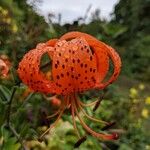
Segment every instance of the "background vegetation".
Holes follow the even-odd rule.
[[[101,18],[100,13],[98,9],[93,12],[88,24],[85,23],[85,17],[81,17],[77,19],[71,24],[67,24],[61,25],[59,18],[57,23],[53,23],[52,19],[55,14],[49,14],[48,22],[45,21],[43,17],[36,13],[35,3],[29,5],[26,0],[0,0],[0,58],[8,62],[11,69],[6,78],[1,75],[0,82],[0,149],[5,150],[17,150],[22,148],[21,143],[28,149],[41,150],[71,150],[76,142],[77,140],[73,130],[69,113],[67,112],[52,133],[47,135],[44,141],[40,143],[36,140],[37,138],[53,120],[47,122],[46,115],[50,114],[56,110],[59,106],[59,103],[55,101],[50,101],[41,94],[37,93],[32,93],[25,85],[21,84],[15,71],[20,60],[27,51],[35,47],[37,43],[46,41],[51,38],[58,37],[69,31],[76,30],[88,33],[109,44],[116,48],[122,59],[122,71],[120,76],[116,83],[110,86],[101,105],[95,113],[96,117],[98,117],[108,121],[116,120],[116,124],[113,128],[121,135],[118,141],[101,141],[88,136],[88,139],[77,149],[84,150],[150,150],[150,85],[150,36],[149,32],[150,22],[150,0],[120,0],[115,7],[110,21]],[[92,101],[91,97],[101,94],[101,92],[96,92],[83,94],[80,98],[84,101]],[[92,113],[92,109],[88,108],[87,112]],[[14,91],[15,93],[13,96],[13,102],[11,98]],[[97,127],[92,125],[93,128],[97,129]],[[11,112],[9,112],[10,108],[11,103]]]

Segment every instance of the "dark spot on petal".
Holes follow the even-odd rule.
[[[60,84],[57,86],[62,87],[62,85]]]
[[[96,69],[93,69],[93,73],[95,73]]]
[[[58,65],[56,63],[55,66],[56,70],[58,67]]]
[[[71,67],[71,71],[75,70],[73,69],[75,68]]]
[[[56,78],[59,79],[60,79],[59,75],[57,75]]]
[[[76,75],[75,79],[78,80],[78,77]]]
[[[91,77],[91,80],[94,82],[96,82],[96,79],[93,77]]]
[[[62,66],[63,70],[65,67],[64,63]]]
[[[85,44],[84,48],[86,49],[87,47]]]
[[[57,59],[57,63],[59,66],[59,61]]]
[[[86,69],[87,65],[87,64],[84,65]]]
[[[80,64],[81,68],[83,67],[83,63]]]
[[[92,57],[91,55],[90,58],[91,62],[93,58]]]
[[[64,74],[61,73],[61,77],[64,77]]]
[[[66,57],[65,62],[68,62],[68,59]]]

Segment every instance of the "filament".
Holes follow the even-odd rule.
[[[82,105],[82,106],[87,107],[95,105],[99,100],[95,100],[94,102],[88,103],[86,104],[81,101],[78,102]]]
[[[54,127],[56,126],[56,125],[60,119],[65,109],[65,100],[63,104],[62,102],[62,107],[60,111],[59,113],[58,111],[59,114],[55,122],[52,124],[50,126],[40,137],[39,139],[43,139],[41,138]]]
[[[74,115],[75,111],[74,113],[74,108],[72,104],[71,105],[71,111],[73,123],[74,128],[76,131],[78,137],[80,138],[80,135],[78,131],[75,119],[75,113]],[[75,99],[71,100],[74,101],[74,100]]]
[[[89,119],[96,122],[103,123],[107,125],[109,125],[109,123],[102,120],[97,119],[92,117],[87,114],[80,104],[79,105],[80,100],[77,99],[77,104],[85,116]]]
[[[47,116],[47,119],[49,119],[53,117],[54,117],[59,114],[61,110],[64,106],[64,102],[63,104],[62,102],[60,107],[54,114]]]
[[[64,106],[68,109],[70,106],[70,97],[68,96],[65,97],[67,98],[64,98],[66,102],[66,106]]]
[[[94,137],[101,138],[105,140],[109,140],[114,139],[117,137],[116,134],[107,135],[99,133],[98,133],[94,131],[89,127],[88,127],[84,121],[82,120],[76,107],[75,101],[72,101],[73,106],[75,109],[76,114],[81,123],[81,124],[87,132],[94,136]]]
[[[60,113],[61,108],[53,114],[48,116],[47,115],[47,119],[49,119],[54,117]]]

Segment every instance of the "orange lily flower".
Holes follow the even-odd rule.
[[[3,75],[1,76],[6,77],[7,76],[9,71],[9,67],[7,65],[1,58],[0,60],[0,75]]]
[[[2,75],[2,77],[6,78],[7,77],[8,79],[8,75],[11,65],[10,61],[7,55],[0,55],[0,75]]]
[[[99,138],[106,140],[117,139],[118,135],[114,133],[110,134],[105,134],[97,132],[90,128],[84,121],[79,114],[79,110],[81,110],[87,118],[93,121],[103,123],[109,126],[109,123],[90,116],[84,111],[84,107],[92,105],[96,103],[86,104],[79,100],[78,93],[86,91],[92,89],[103,89],[116,80],[120,72],[121,65],[121,61],[119,56],[117,52],[113,48],[98,40],[92,36],[85,33],[77,32],[69,32],[62,36],[59,40],[57,39],[50,40],[46,43],[38,44],[36,48],[28,52],[23,58],[19,64],[18,73],[22,81],[29,86],[32,90],[44,93],[50,93],[63,96],[59,111],[52,115],[54,116],[58,115],[58,117],[54,123],[50,127],[41,137],[45,134],[52,128],[53,128],[61,117],[65,109],[70,108],[72,116],[73,121],[73,125],[77,133],[78,137],[80,137],[75,120],[75,116],[77,116],[81,123],[81,124],[86,131],[93,136]],[[40,62],[41,58],[46,52],[52,60],[52,71],[51,69],[52,80],[48,80],[45,76],[40,69]],[[103,82],[109,70],[109,60],[112,60],[114,67],[113,73],[111,77],[105,82]]]

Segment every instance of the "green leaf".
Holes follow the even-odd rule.
[[[7,139],[9,137],[9,133],[6,128],[6,124],[3,124],[1,127],[1,134],[4,139]]]
[[[17,143],[15,138],[14,137],[10,137],[5,141],[4,142],[3,149],[6,150],[19,150],[20,146],[21,147],[20,143]]]
[[[5,86],[3,85],[4,86],[0,85],[0,102],[4,104],[8,103],[11,93],[9,89]]]
[[[20,80],[17,73],[16,69],[12,67],[10,70],[11,73],[14,81],[16,85],[19,85],[20,84]]]
[[[15,137],[11,137],[10,132],[7,130],[5,125],[4,124],[1,128],[1,132],[3,139],[3,143],[2,150],[19,150],[19,149],[21,146],[21,144],[17,142],[17,140]]]

